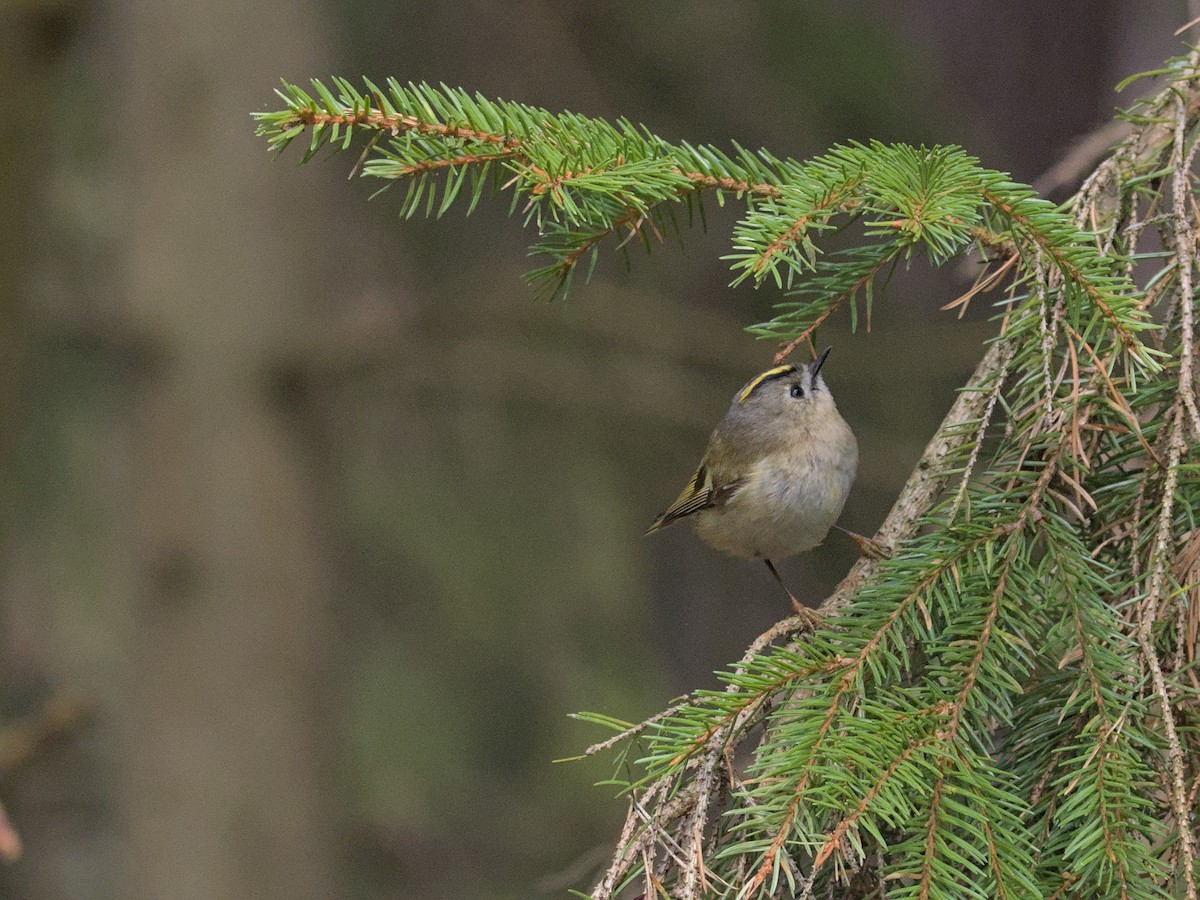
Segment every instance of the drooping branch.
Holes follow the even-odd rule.
[[[709,145],[671,144],[624,120],[616,123],[485,98],[456,89],[389,82],[386,91],[367,81],[365,91],[335,77],[333,90],[314,80],[314,95],[287,83],[279,93],[288,108],[258,115],[260,132],[277,151],[308,132],[306,160],[322,148],[347,148],[356,134],[370,133],[361,173],[372,178],[411,180],[403,211],[410,216],[425,201],[432,212],[439,173],[445,174],[438,216],[452,204],[469,178],[471,203],[477,203],[486,175],[500,165],[511,175],[493,185],[528,198],[520,213],[542,233],[534,252],[551,256],[554,262],[529,274],[533,282],[564,292],[579,264],[608,237],[628,230],[628,239],[665,224],[674,206],[710,191],[739,196],[747,209],[734,231],[733,282],[771,280],[790,288],[793,277],[816,273],[802,288],[820,295],[811,302],[784,301],[782,315],[751,329],[761,336],[794,343],[828,315],[810,321],[809,308],[826,310],[870,289],[879,267],[863,271],[860,258],[829,256],[820,262],[816,238],[845,221],[861,220],[868,235],[889,235],[879,252],[890,258],[922,246],[936,263],[953,257],[983,234],[992,246],[1031,247],[1045,251],[1063,267],[1113,323],[1131,353],[1146,361],[1135,333],[1145,326],[1141,311],[1122,300],[1129,283],[1118,276],[1106,279],[1102,263],[1084,235],[1071,230],[1067,218],[1000,173],[984,169],[960,148],[851,143],[805,163],[735,147],[731,154]],[[1011,234],[994,234],[983,226],[992,213],[1009,223]]]
[[[502,158],[529,161],[523,150],[524,139],[503,134],[478,130],[451,123],[421,121],[413,116],[385,113],[375,108],[359,110],[343,106],[337,113],[318,112],[306,107],[297,107],[290,118],[281,118],[277,127],[286,132],[298,127],[316,127],[337,126],[386,132],[394,136],[409,132],[452,140],[490,144],[502,148],[505,152],[442,160],[442,165],[475,163]],[[698,189],[710,189],[776,199],[781,193],[779,185],[675,168],[675,172],[689,181]],[[538,193],[570,180],[574,173],[568,172],[548,179]],[[584,168],[579,174],[593,174],[592,170]]]

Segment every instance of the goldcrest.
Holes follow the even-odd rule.
[[[739,557],[762,560],[787,592],[773,562],[820,545],[841,513],[856,473],[858,454],[855,436],[841,415],[820,372],[832,348],[828,348],[807,365],[781,365],[755,376],[734,397],[728,411],[711,435],[706,452],[694,476],[671,506],[652,523],[647,535],[686,517],[693,517],[699,536],[713,547]],[[812,615],[787,591],[799,614]]]

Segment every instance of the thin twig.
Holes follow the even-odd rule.
[[[1186,200],[1190,193],[1190,153],[1184,153],[1186,134],[1186,103],[1179,97],[1177,108],[1171,156],[1173,172],[1172,193],[1172,231],[1175,244],[1181,329],[1179,383],[1176,400],[1170,413],[1168,456],[1162,502],[1152,556],[1150,579],[1137,630],[1138,643],[1150,674],[1154,694],[1159,700],[1170,768],[1168,787],[1177,827],[1187,900],[1197,900],[1195,879],[1196,851],[1191,809],[1188,804],[1185,777],[1185,755],[1174,721],[1174,706],[1152,638],[1152,631],[1163,596],[1171,554],[1174,497],[1180,466],[1186,447],[1184,435],[1188,413],[1186,400],[1192,393],[1194,299],[1191,279],[1195,243],[1189,223]]]
[[[675,704],[643,721],[634,725],[607,739],[593,744],[583,751],[582,756],[593,756],[637,735],[666,718],[672,716],[687,705],[687,700]]]

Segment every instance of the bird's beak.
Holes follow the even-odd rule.
[[[832,349],[832,346],[826,348],[811,362],[809,366],[811,378],[815,379]]]

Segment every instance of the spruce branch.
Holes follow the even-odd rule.
[[[613,857],[589,896],[601,900],[637,893],[684,898],[791,896],[854,899],[885,888],[889,898],[1197,897],[1197,795],[1200,791],[1200,679],[1195,675],[1200,527],[1200,410],[1196,407],[1194,271],[1200,216],[1192,172],[1200,127],[1200,58],[1194,53],[1157,71],[1166,88],[1123,115],[1126,135],[1061,208],[956,148],[848,143],[806,163],[742,149],[665,142],[643,127],[496,101],[445,86],[314,84],[313,94],[285,84],[285,110],[259,115],[259,130],[277,150],[306,134],[306,157],[365,138],[362,175],[408,186],[401,213],[440,215],[462,200],[474,208],[485,192],[507,192],[548,264],[530,273],[534,283],[565,291],[583,261],[589,276],[605,243],[652,245],[703,215],[704,193],[744,204],[733,230],[732,278],[783,292],[770,321],[749,326],[754,334],[781,342],[780,361],[836,314],[870,316],[878,277],[918,253],[937,265],[977,249],[989,258],[974,287],[945,307],[962,311],[978,293],[1004,287],[996,336],[933,438],[875,538],[892,555],[858,562],[823,605],[827,624],[813,633],[790,619],[760,636],[714,691],[699,691],[639,724],[580,714],[617,732],[584,754],[616,749],[629,808]],[[832,253],[824,244],[833,230],[859,236],[853,247]]]
[[[733,283],[770,281],[804,299],[781,302],[779,316],[750,329],[761,337],[784,341],[784,357],[835,310],[866,291],[868,318],[874,277],[903,254],[922,247],[935,264],[943,263],[983,236],[994,246],[1030,247],[1048,254],[1107,318],[1132,356],[1152,366],[1137,334],[1148,326],[1129,283],[1061,213],[1000,172],[984,169],[960,148],[850,143],[804,164],[735,145],[730,153],[709,145],[672,144],[627,121],[611,122],[485,98],[459,89],[389,81],[385,90],[365,78],[363,90],[338,77],[331,88],[314,79],[312,93],[285,82],[279,93],[287,108],[257,115],[259,132],[277,152],[308,132],[307,161],[323,148],[348,149],[356,134],[370,134],[361,168],[363,176],[410,183],[401,213],[445,214],[468,185],[472,210],[485,187],[515,191],[513,207],[541,234],[532,251],[552,260],[527,274],[532,283],[553,295],[568,290],[580,261],[588,260],[588,278],[597,262],[599,245],[609,236],[642,237],[647,250],[672,227],[677,206],[697,202],[706,190],[742,198],[747,210],[734,229]],[[866,236],[886,239],[866,265],[861,251],[820,261],[819,236],[844,222],[859,222]],[[999,233],[984,226],[991,217],[1004,224]],[[488,178],[498,166],[508,177]]]
[[[1165,842],[1157,806],[1144,787],[1164,748],[1176,833],[1195,826],[1178,804],[1179,765],[1196,774],[1195,757],[1173,751],[1169,732],[1159,737],[1145,701],[1158,695],[1160,710],[1179,706],[1168,672],[1144,682],[1131,676],[1131,665],[1146,650],[1120,636],[1141,620],[1119,618],[1113,607],[1134,610],[1121,596],[1137,596],[1137,581],[1112,583],[1128,548],[1144,546],[1143,532],[1122,523],[1133,500],[1148,488],[1163,498],[1180,490],[1179,482],[1161,484],[1161,471],[1180,471],[1169,450],[1190,418],[1173,366],[1163,369],[1134,347],[1151,324],[1128,313],[1166,296],[1160,279],[1155,292],[1109,300],[1107,278],[1126,264],[1112,243],[1124,231],[1140,235],[1141,219],[1110,220],[1126,183],[1161,167],[1166,144],[1162,116],[1147,114],[1128,139],[1088,182],[1072,210],[1077,221],[1108,225],[1090,238],[1106,261],[1086,272],[1071,257],[1048,254],[1036,221],[1016,208],[995,208],[995,215],[1012,217],[1018,276],[1009,308],[1003,330],[923,457],[884,528],[898,551],[893,560],[860,562],[824,608],[843,610],[831,631],[762,655],[759,680],[730,687],[765,689],[754,701],[775,708],[755,751],[756,802],[734,808],[741,838],[712,860],[733,860],[746,877],[729,896],[771,895],[786,883],[798,897],[835,884],[826,871],[832,859],[845,858],[845,871],[860,871],[870,858],[890,874],[889,896],[1163,896],[1176,846],[1179,895],[1195,890],[1185,838]],[[854,734],[873,697],[931,688],[930,682],[957,684],[954,694],[923,706],[943,716],[938,730],[902,745],[856,744]],[[976,476],[990,421],[1000,407],[1007,412],[1009,437],[989,454],[989,471]],[[859,761],[848,796],[832,791],[838,752]],[[691,748],[710,737],[700,705],[679,718],[691,724]],[[1178,63],[1172,89],[1195,94],[1194,59]],[[951,798],[972,796],[993,818],[973,822]],[[991,591],[968,619],[968,580]],[[873,809],[893,779],[913,793]],[[669,752],[685,737],[685,729],[658,732],[659,749]],[[986,736],[1005,721],[1019,726],[993,750]],[[787,685],[773,701],[766,675],[781,672]],[[1185,134],[1195,131],[1195,103],[1183,103]],[[940,536],[913,540],[921,522],[943,529]],[[1157,516],[1174,535],[1178,516],[1158,506]],[[878,712],[876,733],[891,733],[898,723]],[[1147,410],[1173,408],[1180,410],[1163,425]],[[953,498],[938,508],[943,486],[957,476]],[[852,632],[863,637],[858,656],[844,652]],[[1129,476],[1148,461],[1156,475],[1145,480]],[[875,849],[849,839],[864,828]],[[1035,634],[1045,634],[1044,654],[1034,653]],[[1150,559],[1174,559],[1170,543]],[[925,787],[915,774],[936,767]],[[994,567],[976,554],[981,548],[1000,563]],[[1040,595],[1042,606],[1032,613],[1023,608]],[[1000,671],[1023,657],[1023,671]],[[1011,495],[997,507],[996,486]],[[814,319],[825,311],[815,304],[805,312]]]

